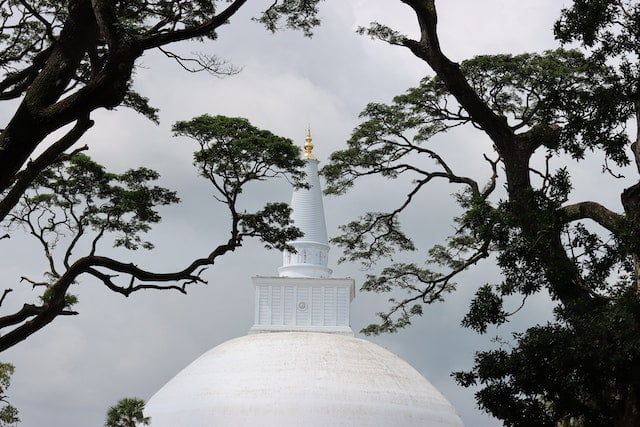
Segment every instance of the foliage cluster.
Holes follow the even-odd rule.
[[[369,291],[404,293],[405,297],[391,299],[391,306],[365,333],[391,332],[409,325],[413,316],[422,314],[424,305],[439,301],[455,288],[458,275],[485,259],[495,259],[503,274],[496,283],[468,283],[478,289],[461,324],[480,333],[506,323],[535,294],[544,293],[554,301],[553,321],[518,332],[498,349],[478,352],[472,370],[453,374],[460,385],[481,387],[476,395],[479,406],[509,425],[637,425],[640,421],[640,325],[639,309],[640,244],[640,182],[619,189],[624,212],[614,212],[596,200],[574,201],[571,193],[574,182],[563,159],[584,160],[587,153],[595,153],[603,159],[601,172],[622,179],[621,169],[634,164],[640,173],[639,140],[630,140],[628,122],[639,117],[638,77],[640,5],[633,1],[576,0],[564,11],[555,28],[560,42],[581,42],[585,50],[558,49],[541,53],[482,55],[455,64],[442,53],[437,32],[437,13],[434,0],[402,0],[414,12],[420,27],[420,39],[414,40],[377,22],[359,32],[408,49],[436,73],[388,104],[369,104],[361,114],[363,122],[354,130],[346,149],[334,153],[323,172],[329,182],[327,193],[343,194],[361,177],[375,175],[388,179],[410,176],[412,184],[400,206],[388,212],[371,212],[344,226],[334,242],[343,247],[347,261],[360,260],[366,266],[387,261],[395,252],[417,249],[409,236],[417,231],[399,228],[408,208],[430,182],[445,181],[459,188],[455,196],[462,212],[455,220],[455,232],[445,243],[431,248],[424,265],[407,263],[388,264],[378,275],[370,275],[362,288]],[[441,134],[463,125],[489,136],[493,149],[482,155],[488,168],[481,181],[451,166],[456,163],[433,147]],[[535,157],[547,159],[542,169],[533,167]],[[509,307],[517,297],[523,305]]]
[[[143,411],[146,403],[142,400],[137,398],[123,398],[118,401],[116,405],[109,407],[104,424],[105,427],[132,427],[145,426],[150,424],[151,418],[144,416]]]

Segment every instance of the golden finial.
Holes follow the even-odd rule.
[[[304,150],[305,150],[303,157],[303,158],[308,159],[314,159],[314,157],[312,153],[314,146],[312,142],[311,132],[310,131],[310,126],[307,130],[307,134],[305,138]]]

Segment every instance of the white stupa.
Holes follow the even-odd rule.
[[[332,278],[328,263],[328,242],[316,159],[312,155],[313,146],[309,132],[306,138],[304,159],[309,189],[295,189],[292,200],[292,218],[305,235],[291,244],[297,252],[283,254],[283,266],[279,268],[279,276],[258,276],[253,278],[255,289],[255,323],[248,335],[228,341],[212,349],[186,367],[157,392],[146,404],[145,415],[150,416],[152,427],[333,426],[463,426],[451,404],[417,371],[397,356],[376,344],[354,337],[349,322],[349,305],[354,296],[354,280],[350,278]]]

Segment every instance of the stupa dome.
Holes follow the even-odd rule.
[[[447,427],[463,425],[452,406],[420,373],[394,354],[375,344],[354,337],[350,324],[350,303],[355,294],[355,281],[351,278],[331,278],[332,271],[328,266],[328,245],[317,162],[313,156],[311,136],[309,131],[305,140],[305,169],[308,188],[295,189],[292,201],[292,220],[305,233],[300,239],[289,243],[296,249],[293,253],[285,251],[278,276],[256,276],[252,278],[255,291],[255,322],[248,335],[225,342],[204,354],[175,376],[148,401],[144,413],[151,418],[152,427],[258,427],[413,426]]]
[[[463,426],[451,404],[423,377],[411,366],[389,351],[373,343],[347,335],[316,332],[274,332],[254,334],[230,340],[212,349],[193,362],[172,379],[149,400],[144,414],[150,416],[152,427],[202,426]]]

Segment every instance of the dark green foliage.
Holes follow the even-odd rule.
[[[5,427],[13,426],[20,422],[18,410],[15,407],[8,403],[7,392],[10,385],[11,376],[14,374],[14,366],[8,363],[0,363],[0,401],[3,405],[0,409],[0,426]]]
[[[0,350],[4,338],[12,345],[49,323],[57,316],[78,314],[70,309],[78,299],[68,291],[83,273],[92,276],[111,290],[125,296],[144,289],[172,289],[186,294],[186,285],[207,282],[200,276],[217,258],[241,246],[245,238],[257,238],[269,248],[288,249],[287,242],[300,237],[302,233],[290,222],[290,209],[285,203],[269,203],[255,212],[239,211],[238,198],[249,183],[279,177],[287,178],[295,185],[302,186],[303,171],[298,149],[289,140],[252,126],[246,119],[204,115],[187,122],[178,122],[174,127],[175,134],[188,136],[197,141],[200,149],[194,153],[194,163],[200,174],[214,185],[214,198],[223,204],[229,212],[229,238],[206,255],[189,262],[186,267],[175,272],[159,273],[144,270],[135,265],[100,255],[100,242],[111,237],[114,246],[132,250],[140,248],[152,249],[153,245],[141,237],[161,220],[158,207],[179,202],[175,192],[150,184],[159,178],[158,172],[145,168],[131,169],[121,174],[111,173],[85,155],[77,153],[61,160],[43,171],[24,194],[17,208],[9,214],[3,225],[10,231],[18,227],[25,229],[41,244],[48,265],[44,281],[35,281],[23,276],[23,280],[42,290],[39,305],[26,305],[17,315],[0,318],[0,326],[15,328],[0,337]],[[14,325],[33,316],[43,316],[45,321]],[[123,276],[130,276],[126,285],[119,284]],[[169,286],[155,283],[175,282]]]
[[[290,250],[296,249],[286,243],[300,238],[303,234],[300,230],[293,226],[290,220],[291,208],[285,203],[267,203],[264,208],[252,214],[246,213],[239,214],[239,224],[242,235],[250,237],[258,237],[260,241],[264,242],[267,249]]]
[[[449,282],[449,278],[428,269],[421,268],[414,264],[397,263],[383,269],[379,276],[369,275],[360,289],[371,292],[388,292],[394,289],[401,289],[409,295],[406,299],[398,300],[394,298],[388,299],[394,307],[387,313],[377,313],[381,320],[378,324],[370,324],[361,331],[366,335],[375,335],[386,332],[394,332],[411,324],[411,317],[422,315],[422,304],[429,304],[436,301],[442,301],[442,294],[455,290],[455,284]]]
[[[158,115],[159,109],[152,107],[149,103],[149,99],[143,96],[132,90],[129,90],[125,96],[122,105],[131,108],[139,113],[143,115],[155,123],[159,125],[159,117]]]
[[[640,357],[640,339],[637,332],[638,311],[639,307],[636,295],[625,295],[620,300],[597,305],[586,314],[576,314],[573,309],[561,306],[556,309],[558,321],[528,329],[525,333],[513,335],[518,347],[477,353],[473,372],[455,372],[455,379],[463,386],[482,385],[483,389],[476,394],[480,407],[506,421],[506,425],[531,425],[527,420],[535,420],[534,425],[551,425],[569,418],[581,419],[584,425],[615,425],[630,399],[635,400],[633,385],[640,381],[636,367]]]
[[[143,400],[136,398],[124,398],[119,400],[115,406],[112,406],[108,409],[104,426],[107,427],[137,427],[143,425],[149,425],[151,421],[151,417],[145,417],[143,414],[145,403]]]
[[[578,52],[559,49],[538,54],[480,56],[463,62],[460,68],[471,85],[491,109],[508,120],[512,129],[523,133],[532,143],[545,146],[552,152],[563,151],[579,159],[583,157],[586,150],[603,149],[609,159],[620,165],[629,163],[624,147],[629,143],[624,124],[632,112],[630,103],[620,98],[621,88],[613,70],[605,66],[596,65]],[[352,185],[355,177],[376,174],[393,179],[401,174],[412,173],[429,177],[454,178],[443,173],[427,172],[421,163],[402,161],[410,154],[418,153],[439,162],[439,156],[421,144],[437,134],[458,126],[469,124],[472,120],[449,93],[439,77],[423,79],[419,87],[410,89],[403,95],[395,97],[392,105],[369,104],[360,115],[365,121],[355,129],[348,143],[348,149],[333,153],[329,164],[322,170],[329,182],[326,192],[330,194],[342,194]]]
[[[378,213],[368,213],[363,217],[340,227],[342,235],[332,239],[332,243],[336,244],[345,248],[345,254],[338,262],[361,260],[365,266],[370,266],[381,258],[389,256],[397,250],[415,250],[414,246],[410,239],[399,229],[399,224],[394,214]]]
[[[270,32],[275,32],[283,26],[287,28],[298,29],[302,30],[306,37],[310,37],[314,28],[320,24],[320,20],[317,18],[318,10],[317,6],[320,0],[283,0],[279,2],[275,2],[263,12],[261,16],[254,18],[254,20],[263,24]]]
[[[277,136],[268,131],[256,128],[245,119],[220,116],[213,117],[205,114],[188,121],[181,121],[174,124],[173,131],[176,136],[186,136],[196,141],[201,148],[194,153],[194,164],[201,175],[212,183],[220,195],[215,197],[230,207],[233,233],[241,232],[235,238],[241,240],[243,236],[259,238],[269,248],[274,247],[280,249],[287,247],[286,242],[301,236],[300,231],[291,225],[289,217],[290,209],[285,203],[273,203],[266,205],[264,209],[254,213],[241,213],[236,210],[236,202],[245,185],[253,181],[262,181],[269,178],[282,177],[290,179],[294,185],[301,186],[304,175],[299,149],[288,139]]]
[[[154,248],[150,242],[142,240],[141,233],[147,232],[152,224],[160,221],[160,216],[157,211],[158,206],[180,202],[175,192],[156,186],[149,186],[148,183],[157,180],[159,176],[156,172],[146,168],[140,168],[120,174],[106,172],[104,168],[85,155],[77,154],[66,163],[54,166],[42,173],[34,183],[33,188],[25,195],[19,209],[10,215],[9,225],[22,225],[47,243],[52,250],[65,234],[77,240],[89,231],[102,235],[106,233],[114,233],[113,245],[133,250],[142,247],[148,249]]]
[[[240,193],[243,185],[250,181],[263,179],[289,174],[298,186],[303,175],[299,149],[289,139],[276,136],[269,131],[259,129],[251,125],[247,119],[203,115],[186,122],[177,122],[173,127],[174,136],[188,136],[198,142],[200,150],[194,153],[194,163],[202,176],[210,180],[224,194]]]
[[[507,314],[503,309],[503,301],[502,296],[495,293],[490,285],[486,284],[480,287],[470,305],[469,311],[462,321],[462,325],[475,330],[480,333],[486,333],[488,325],[499,325],[507,321]]]
[[[639,62],[640,56],[640,43],[638,43],[638,27],[640,23],[640,6],[637,1],[631,0],[610,1],[602,0],[575,0],[571,6],[564,9],[561,18],[555,25],[555,35],[562,43],[578,42],[591,51],[593,59],[601,63],[612,63],[618,66],[619,74],[624,81],[624,86],[619,96],[629,97],[633,102],[638,102],[639,92],[638,78],[640,74]],[[612,98],[612,102],[618,101]]]
[[[511,121],[513,129],[526,129],[542,123],[547,125],[529,133],[528,137],[550,149],[566,152],[578,159],[582,159],[586,150],[598,148],[606,151],[607,157],[619,165],[625,165],[629,162],[624,149],[629,140],[623,125],[632,112],[631,104],[620,98],[623,89],[613,69],[597,64],[586,58],[579,51],[558,49],[546,52],[542,55],[536,54],[480,56],[461,64],[461,69],[475,90],[493,110]]]
[[[146,168],[131,169],[121,174],[110,173],[86,155],[76,154],[66,162],[57,164],[44,171],[25,194],[17,209],[9,215],[3,226],[10,230],[16,227],[22,228],[32,235],[42,245],[49,269],[45,273],[45,282],[38,283],[24,278],[35,286],[45,286],[39,298],[44,306],[51,304],[55,292],[53,287],[65,274],[73,263],[82,258],[77,254],[95,256],[102,238],[112,235],[113,246],[134,250],[139,248],[152,249],[153,243],[142,239],[142,234],[150,230],[151,224],[158,223],[161,219],[156,207],[180,202],[174,191],[148,184],[158,179],[158,173]],[[77,296],[65,292],[63,309],[67,309],[77,303]],[[63,249],[57,250],[62,243]]]
[[[637,71],[640,6],[635,2],[575,1],[556,26],[556,33],[563,41],[578,41],[591,48],[592,55],[564,48],[537,54],[479,56],[455,65],[438,49],[434,1],[405,1],[418,15],[422,40],[412,40],[378,23],[361,32],[407,48],[430,65],[437,76],[428,77],[389,104],[369,104],[361,114],[363,121],[354,131],[345,150],[335,152],[322,172],[328,180],[327,193],[344,194],[362,177],[370,175],[413,182],[404,201],[389,213],[370,212],[342,228],[343,234],[333,240],[345,250],[344,260],[360,260],[367,268],[390,259],[399,250],[416,249],[399,225],[408,207],[431,181],[443,180],[460,187],[454,197],[462,212],[454,221],[456,233],[427,252],[426,269],[410,263],[394,263],[366,279],[363,290],[394,293],[387,311],[379,314],[379,322],[362,330],[367,333],[393,332],[410,324],[412,316],[421,315],[423,306],[440,300],[457,286],[477,286],[477,291],[461,324],[482,333],[508,322],[537,293],[552,298],[552,321],[515,334],[497,350],[478,352],[472,370],[453,374],[460,385],[481,387],[476,395],[479,406],[508,425],[638,425],[640,421],[640,298],[638,294],[640,266],[640,183],[622,191],[623,215],[592,201],[569,203],[573,182],[565,163],[567,155],[580,162],[589,151],[603,158],[602,171],[618,176],[609,166],[623,167],[634,161],[640,170],[640,148],[628,138],[627,121],[638,116]],[[471,126],[491,137],[494,154],[483,156],[488,165],[484,183],[460,173],[430,144],[442,133],[459,126]],[[453,283],[459,273],[488,258],[496,262],[503,275],[496,283]],[[545,169],[537,170],[530,166],[534,154],[546,156]],[[497,191],[504,184],[507,193]]]
[[[561,42],[566,43],[576,41],[582,42],[586,47],[599,49],[598,59],[616,56],[626,51],[638,52],[638,46],[636,37],[637,23],[640,22],[640,8],[636,1],[630,0],[613,1],[599,0],[574,0],[573,4],[563,10],[562,17],[555,25],[555,35]]]

